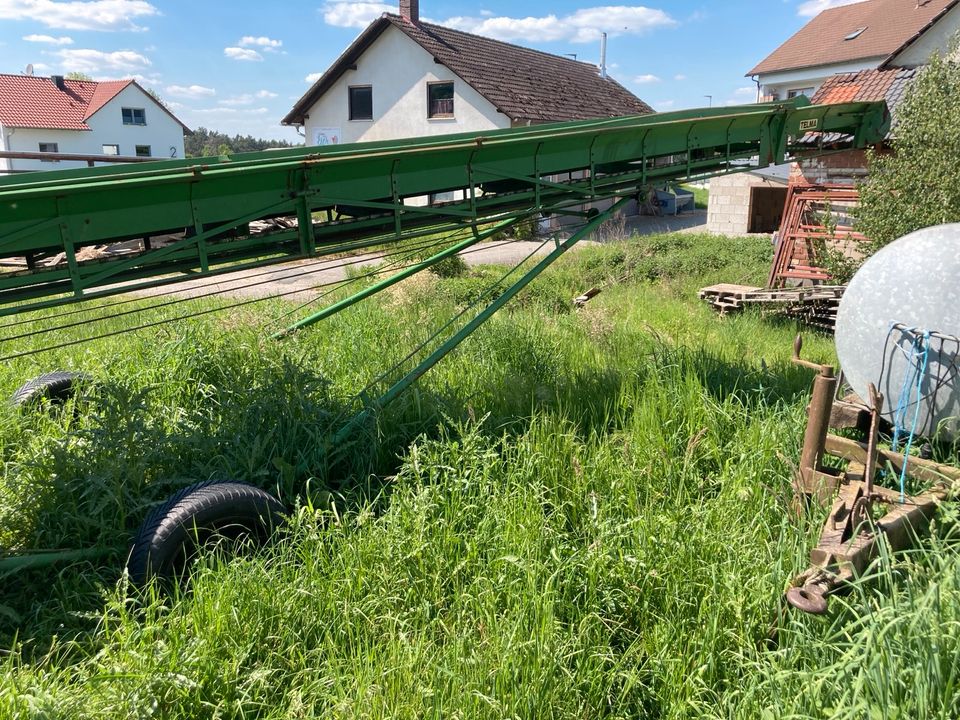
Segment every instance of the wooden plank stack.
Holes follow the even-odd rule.
[[[777,312],[797,319],[809,325],[823,329],[832,331],[835,324],[836,314],[845,286],[831,286],[823,285],[772,289],[732,284],[718,284],[701,289],[698,294],[699,298],[705,301],[722,314],[739,311],[748,306],[756,306],[765,311]]]

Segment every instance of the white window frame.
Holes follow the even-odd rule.
[[[147,124],[146,119],[145,108],[121,107],[122,123],[124,125],[145,126]],[[138,112],[140,116],[140,120],[138,123],[137,114]],[[128,122],[127,118],[127,113],[129,113],[130,119]]]

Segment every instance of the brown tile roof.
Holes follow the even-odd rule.
[[[848,73],[836,74],[827,79],[811,100],[813,104],[836,104],[846,102],[863,102],[886,100],[892,114],[902,98],[906,89],[917,74],[918,69],[896,68],[887,68]]]
[[[91,129],[86,121],[125,88],[132,84],[137,85],[134,80],[96,82],[65,79],[61,90],[49,77],[0,74],[0,124],[9,127],[76,130],[86,131]],[[158,103],[158,106],[183,125],[172,113]]]
[[[753,75],[873,58],[883,58],[882,66],[904,49],[957,4],[960,0],[868,0],[823,11],[814,18],[747,74]],[[859,36],[850,40],[844,39],[861,28],[865,28]]]
[[[309,109],[389,26],[398,28],[488,100],[501,112],[514,121],[548,122],[599,118],[652,113],[652,108],[611,78],[601,79],[597,68],[593,65],[424,22],[414,23],[397,15],[385,14],[370,25],[296,104],[283,120],[283,124],[302,124]]]

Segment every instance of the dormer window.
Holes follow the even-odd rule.
[[[846,36],[845,36],[844,40],[849,41],[853,40],[859,37],[868,27],[862,27],[855,30]]]

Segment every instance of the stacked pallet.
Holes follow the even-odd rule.
[[[758,287],[732,284],[719,284],[701,289],[698,294],[699,298],[705,301],[722,314],[739,311],[748,306],[756,306],[768,311],[793,317],[809,325],[823,329],[832,331],[835,325],[837,308],[846,286],[828,286],[824,285],[775,289],[766,289]]]

